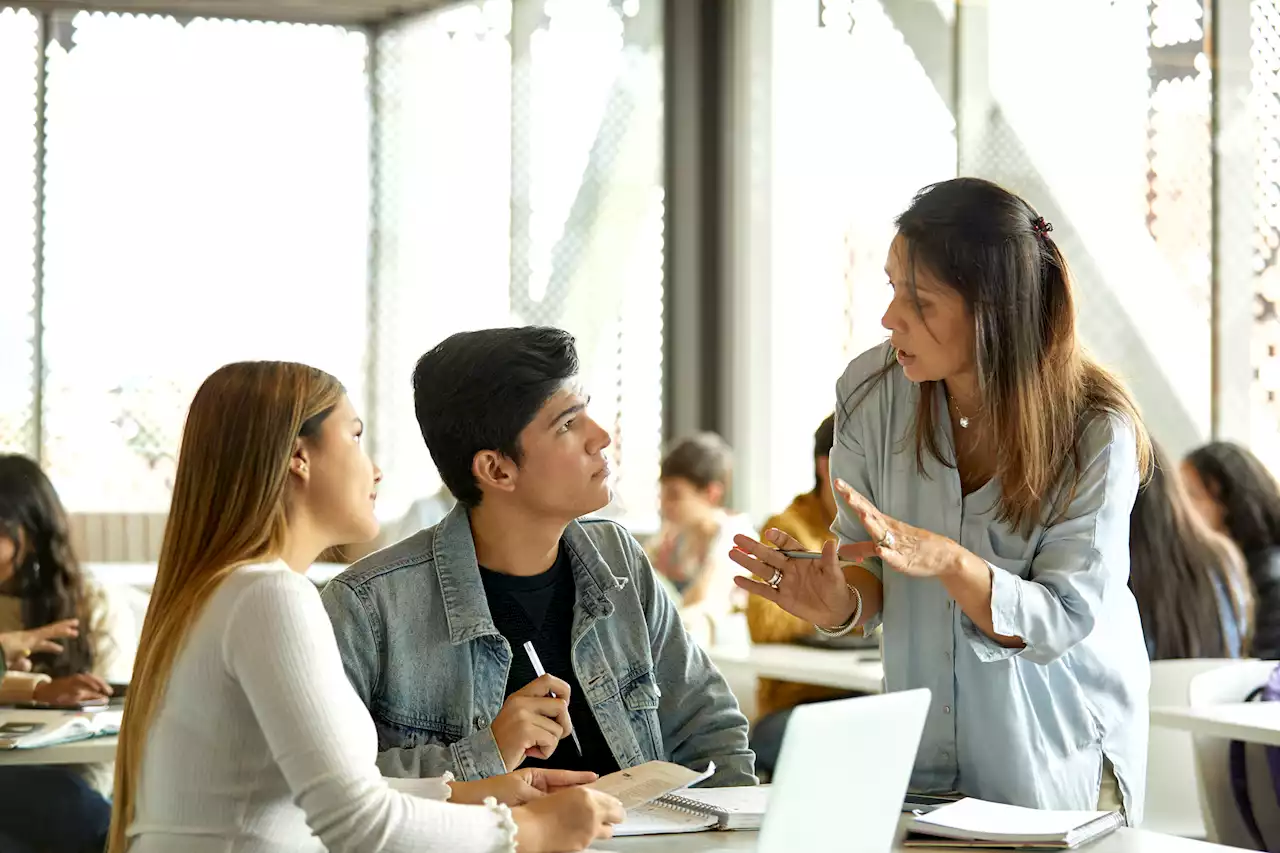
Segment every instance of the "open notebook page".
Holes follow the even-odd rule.
[[[609,774],[586,786],[616,797],[626,809],[634,808],[678,789],[701,782],[715,773],[715,766],[713,761],[703,773],[670,763],[659,761],[650,761],[644,764],[628,768]]]

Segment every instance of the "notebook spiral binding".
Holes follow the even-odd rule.
[[[715,812],[710,810],[703,804],[693,800],[671,794],[658,798],[658,802],[673,810],[701,817],[718,816]]]

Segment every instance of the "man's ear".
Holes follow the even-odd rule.
[[[514,490],[519,469],[510,458],[495,450],[482,450],[473,457],[472,472],[482,493],[486,491],[510,492]]]

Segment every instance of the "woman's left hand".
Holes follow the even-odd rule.
[[[499,803],[513,807],[518,806],[566,788],[575,787],[597,781],[598,775],[592,772],[537,768],[522,768],[511,773],[482,780],[449,783],[452,792],[450,802],[465,804],[481,804],[486,797],[494,797]]]
[[[834,489],[858,517],[871,540],[866,543],[854,543],[866,546],[868,556],[877,556],[890,568],[908,576],[924,578],[939,577],[958,569],[964,549],[951,539],[891,518],[880,511],[867,499],[841,480],[835,480]]]

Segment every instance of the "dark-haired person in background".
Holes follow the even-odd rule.
[[[627,531],[611,521],[581,518],[602,508],[610,501],[609,434],[586,413],[588,399],[578,383],[578,358],[572,336],[558,329],[526,327],[454,334],[421,358],[414,372],[415,411],[431,456],[458,504],[441,523],[358,562],[328,585],[323,594],[349,678],[378,725],[383,773],[392,776],[430,776],[451,772],[464,781],[498,775],[526,765],[605,773],[657,758],[701,769],[714,760],[713,786],[756,783],[745,718],[722,676],[687,636],[673,603],[660,588],[642,549]],[[523,643],[532,642],[548,675],[537,677]],[[572,726],[581,743],[582,755],[568,738]]]
[[[136,628],[130,609],[107,588],[97,584],[82,567],[71,546],[67,514],[51,481],[36,462],[20,454],[0,455],[0,632],[23,631],[70,619],[78,620],[78,632],[62,641],[63,650],[55,654],[36,653],[32,659],[33,671],[51,676],[52,682],[36,689],[35,700],[44,701],[57,692],[83,700],[100,698],[107,694],[106,682],[128,683],[136,650]]]
[[[1129,514],[1150,454],[1146,430],[1124,385],[1081,351],[1068,266],[1048,224],[1026,201],[988,181],[963,177],[924,188],[900,217],[885,267],[893,298],[882,320],[891,340],[855,358],[837,384],[836,435],[830,466],[837,493],[839,549],[827,542],[820,560],[789,559],[771,547],[796,548],[800,543],[780,531],[767,531],[768,545],[743,537],[734,557],[758,579],[739,578],[737,583],[837,635],[882,622],[886,690],[929,687],[933,699],[916,760],[912,785],[1028,807],[1071,810],[1122,809],[1130,823],[1141,822],[1147,749],[1149,666],[1136,605],[1128,586]],[[836,555],[866,566],[843,571]]]
[[[1229,537],[1244,554],[1255,597],[1255,618],[1250,655],[1267,660],[1280,658],[1280,488],[1272,475],[1257,457],[1244,447],[1228,442],[1214,442],[1193,451],[1183,463],[1182,470],[1191,498],[1211,528]]]
[[[1229,538],[1209,528],[1193,506],[1177,470],[1170,469],[1162,449],[1154,447],[1154,466],[1151,479],[1140,489],[1130,518],[1130,587],[1137,601],[1149,654],[1152,660],[1198,658],[1238,658],[1245,654],[1253,597],[1243,557]]]
[[[131,609],[116,590],[96,584],[79,562],[71,546],[67,514],[52,483],[34,459],[15,454],[0,455],[0,632],[39,633],[41,626],[74,623],[75,629],[58,636],[57,649],[31,648],[30,665],[37,677],[27,698],[42,702],[94,700],[110,696],[109,682],[129,682],[136,648],[137,631]],[[112,792],[112,763],[52,767],[16,767],[0,769],[0,831],[40,849],[79,852],[82,844],[101,848],[111,813],[106,798]],[[16,805],[32,803],[34,799],[59,806],[55,820],[33,821]]]

